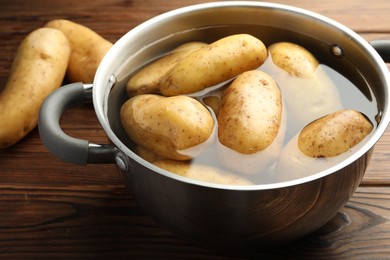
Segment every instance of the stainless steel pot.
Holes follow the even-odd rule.
[[[375,144],[384,132],[390,120],[389,101],[390,76],[385,63],[376,50],[356,33],[334,21],[312,12],[288,6],[270,3],[229,1],[196,5],[174,10],[151,19],[131,30],[115,43],[102,62],[97,72],[92,86],[79,83],[64,86],[47,98],[41,109],[39,127],[41,139],[50,151],[67,162],[82,164],[93,163],[116,163],[121,170],[123,180],[145,212],[173,232],[182,237],[213,248],[234,250],[259,249],[273,245],[280,245],[300,238],[314,231],[329,221],[350,198],[362,179]],[[205,183],[178,176],[158,168],[137,156],[132,150],[133,145],[124,132],[119,119],[119,108],[127,98],[124,86],[130,72],[177,44],[193,40],[203,40],[212,41],[227,35],[245,32],[265,40],[266,45],[279,40],[293,41],[306,47],[323,61],[352,79],[358,87],[364,81],[371,86],[380,112],[376,129],[365,144],[344,161],[326,170],[301,179],[274,184],[243,186],[230,186]],[[65,109],[92,100],[97,117],[112,144],[101,145],[69,137],[59,128],[59,118]],[[385,41],[373,43],[388,62],[390,43]]]

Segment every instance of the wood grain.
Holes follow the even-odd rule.
[[[161,227],[141,211],[134,200],[123,187],[57,187],[37,186],[33,188],[28,186],[8,187],[1,185],[0,190],[0,207],[8,209],[0,215],[0,257],[48,257],[54,255],[59,255],[70,258],[105,256],[110,257],[145,257],[150,258],[159,256],[195,259],[204,258],[211,259],[236,257],[237,255],[226,255],[222,252],[210,251],[180,239]],[[323,259],[365,259],[372,256],[385,257],[390,253],[388,242],[390,238],[389,216],[390,212],[390,192],[388,188],[365,188],[359,188],[349,203],[332,221],[315,233],[293,244],[273,250],[247,255],[240,254],[240,256],[251,257],[291,258],[308,259],[316,258]]]
[[[374,153],[362,183],[350,201],[333,220],[313,234],[293,244],[250,255],[228,255],[223,252],[213,252],[176,237],[149,217],[139,208],[130,191],[125,188],[114,165],[94,165],[82,166],[65,163],[51,155],[42,144],[36,129],[16,145],[0,152],[0,258],[24,259],[29,258],[61,258],[76,259],[85,258],[208,259],[245,259],[390,259],[390,128],[375,146]],[[74,0],[63,1],[55,0],[16,0],[10,1],[0,0],[0,92],[6,82],[17,47],[26,34],[54,18],[65,18],[86,25],[112,42],[117,41],[124,33],[150,18],[175,8],[209,1],[183,0],[100,0],[85,2]],[[359,33],[369,41],[377,39],[390,39],[390,3],[386,0],[376,0],[368,2],[364,0],[335,1],[275,0],[274,2],[292,5],[310,10],[334,19]],[[61,119],[61,124],[65,132],[73,136],[89,140],[96,143],[108,143],[107,138],[94,114],[92,105],[88,104],[67,111]]]

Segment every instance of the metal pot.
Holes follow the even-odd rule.
[[[62,87],[47,98],[40,111],[39,130],[42,141],[53,154],[68,162],[81,164],[94,163],[116,163],[121,170],[121,174],[125,183],[145,212],[171,231],[182,237],[212,248],[235,250],[258,249],[290,242],[311,233],[329,221],[348,201],[359,184],[364,174],[375,144],[385,131],[390,119],[389,102],[390,77],[386,65],[378,52],[389,62],[390,43],[385,41],[369,44],[353,31],[334,21],[312,12],[297,8],[273,3],[227,1],[189,6],[162,14],[143,23],[130,31],[117,41],[102,61],[92,85],[77,83]],[[363,145],[346,159],[333,167],[304,178],[286,182],[262,185],[238,186],[217,185],[188,179],[163,170],[142,159],[132,151],[133,145],[128,139],[119,120],[119,108],[127,98],[124,86],[130,72],[177,44],[193,40],[204,40],[211,41],[233,33],[250,33],[256,36],[261,35],[267,45],[274,41],[286,40],[301,44],[320,57],[323,61],[352,78],[359,87],[362,81],[368,82],[377,101],[379,114],[375,131]],[[92,100],[98,119],[112,144],[99,145],[67,136],[61,129],[58,122],[65,109]],[[376,46],[378,53],[372,46]]]

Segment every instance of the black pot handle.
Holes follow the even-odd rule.
[[[376,41],[371,41],[370,43],[379,54],[386,63],[390,63],[390,40],[374,40]]]
[[[41,140],[48,150],[59,158],[67,162],[78,164],[99,163],[114,163],[119,150],[115,146],[104,144],[93,144],[88,141],[71,137],[63,132],[59,123],[60,118],[65,110],[75,106],[81,105],[92,100],[92,84],[84,85],[81,83],[74,83],[61,87],[48,96],[43,103],[40,110],[38,125],[39,133]]]

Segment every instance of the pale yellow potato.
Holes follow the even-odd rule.
[[[39,110],[45,98],[56,89],[61,86],[66,70],[70,53],[70,48],[67,39],[61,31],[49,28],[41,28],[33,31],[23,39],[19,47],[13,61],[10,74],[3,90],[0,95],[0,148],[6,148],[16,143],[29,133],[29,132],[37,126]]]
[[[254,184],[250,181],[238,175],[233,174],[217,168],[209,166],[197,164],[192,164],[188,162],[179,161],[171,160],[162,160],[154,162],[154,165],[178,175],[192,179],[200,181],[212,183],[216,184],[233,185],[249,185]]]
[[[371,132],[372,126],[368,120],[358,112],[353,110],[343,110],[326,117],[321,118],[322,121],[315,123],[314,126],[309,124],[306,128],[305,138],[312,134],[312,140],[302,140],[301,133],[296,134],[284,147],[276,164],[274,176],[274,182],[279,182],[290,181],[311,176],[315,174],[328,169],[347,159],[352,153],[364,145],[363,138],[367,136]],[[306,154],[300,149],[299,144],[305,146]],[[319,129],[324,126],[323,130]],[[352,127],[353,124],[357,127]],[[361,128],[362,132],[358,129]]]
[[[251,70],[243,73],[235,79],[231,85],[225,90],[222,96],[220,109],[218,115],[218,137],[220,142],[224,145],[240,153],[247,154],[251,154],[265,149],[272,144],[280,128],[282,115],[282,98],[280,90],[275,81],[267,74],[259,70]]]
[[[331,114],[321,118],[309,124],[303,128],[298,137],[298,147],[306,156],[317,158],[336,156],[345,152],[352,148],[367,136],[372,131],[373,127],[372,123],[361,113],[355,110],[346,109]]]
[[[278,43],[269,47],[270,57],[262,68],[276,80],[283,94],[283,99],[288,115],[288,121],[289,129],[287,138],[290,138],[296,134],[305,126],[309,123],[325,115],[335,112],[344,108],[337,88],[335,84],[327,74],[323,67],[318,65],[318,62],[312,54],[302,47],[291,43]],[[283,58],[286,54],[286,63],[283,63]]]
[[[194,157],[198,154],[206,147],[207,141],[211,135],[214,129],[214,121],[208,109],[195,99],[186,96],[164,97],[152,94],[143,94],[134,97],[125,102],[121,109],[121,121],[129,137],[136,143],[164,158],[180,160],[186,160]]]
[[[89,28],[77,23],[63,19],[56,19],[48,22],[45,26],[46,27],[57,29],[63,32],[67,38],[71,48],[71,53],[66,75],[67,79],[71,82],[75,82],[92,83],[97,69],[101,61],[107,52],[112,46],[113,44]]]
[[[358,149],[362,143],[360,143],[352,149],[337,156],[330,157],[316,158],[310,157],[306,155],[299,149],[298,144],[298,138],[299,134],[296,134],[283,148],[278,159],[272,178],[272,183],[291,181],[312,176],[317,173],[319,173],[332,167],[341,162],[347,158],[351,155],[352,150]]]
[[[317,68],[319,64],[317,60],[311,53],[301,46],[293,43],[287,42],[278,42],[268,47],[269,52],[275,65],[276,65],[290,74],[298,77],[309,78],[313,77]]]
[[[164,159],[162,157],[147,149],[143,147],[138,145],[139,146],[136,146],[134,150],[136,154],[142,158],[143,159],[149,162],[153,162]]]
[[[207,45],[206,43],[198,42],[191,42],[180,45],[171,52],[148,65],[142,69],[129,79],[126,86],[126,89],[130,97],[137,95],[142,94],[152,94],[158,93],[159,89],[159,84],[161,80],[170,69],[181,59],[196,50]]]
[[[182,59],[165,75],[161,82],[159,90],[162,95],[168,96],[172,96],[197,92],[232,78],[238,75],[242,72],[258,68],[267,58],[267,51],[265,46],[259,39],[247,34],[239,34],[228,36],[199,49]]]
[[[268,173],[273,171],[273,167],[277,160],[282,150],[286,132],[286,112],[283,106],[281,123],[277,134],[275,138],[272,143],[263,150],[248,154],[244,154],[227,147],[219,142],[218,141],[216,147],[218,162],[226,168],[236,173],[239,173],[245,175],[259,176],[258,178],[259,183],[267,183],[267,177]]]

